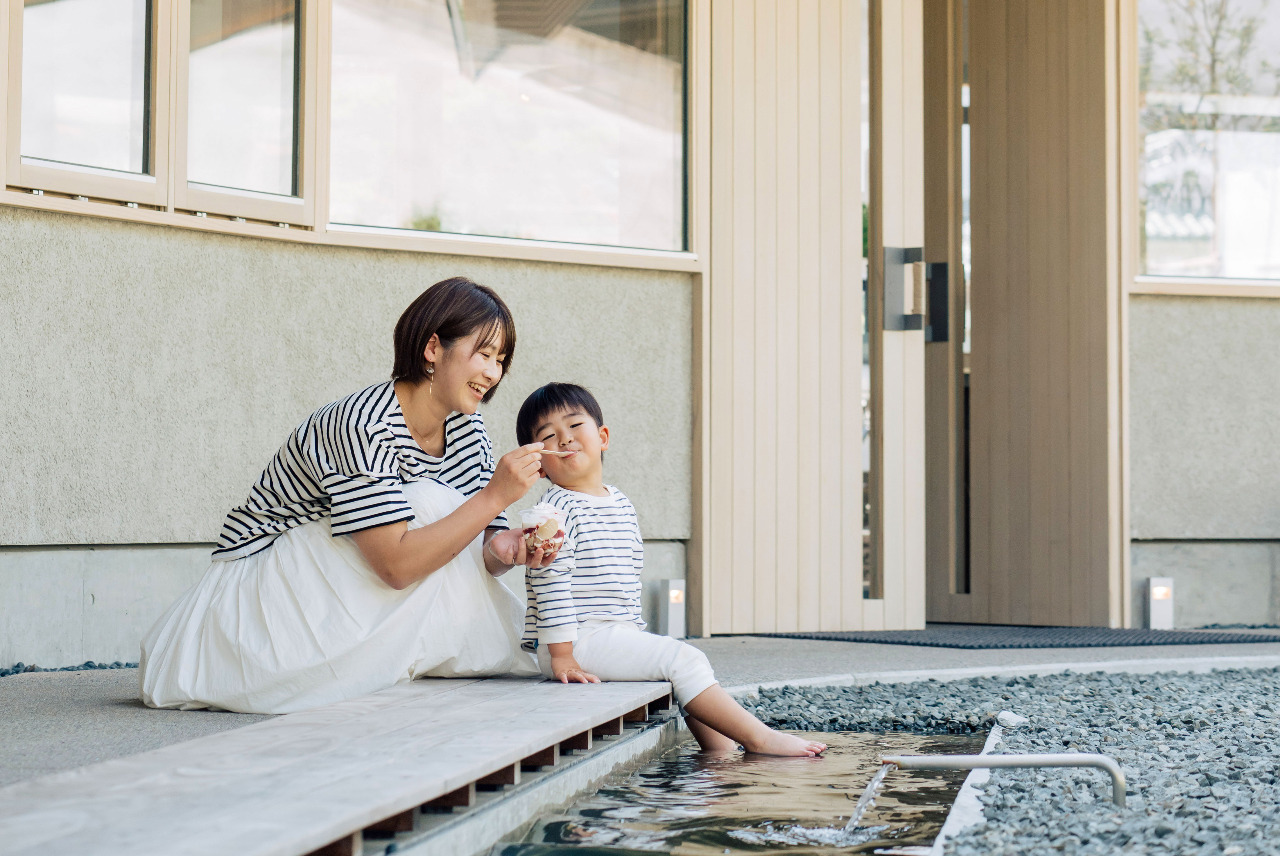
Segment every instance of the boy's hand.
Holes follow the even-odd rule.
[[[551,656],[551,668],[555,679],[563,683],[575,682],[588,683],[599,683],[600,679],[596,676],[583,670],[572,655]]]
[[[527,549],[525,539],[520,529],[510,529],[496,533],[489,541],[488,548],[498,561],[506,565],[518,565],[522,564],[531,569],[539,569],[550,565],[558,555],[558,551],[545,552],[541,548],[530,553]]]

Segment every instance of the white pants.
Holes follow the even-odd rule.
[[[705,654],[693,646],[670,637],[645,632],[631,622],[621,621],[591,620],[580,623],[573,649],[574,658],[583,669],[606,681],[671,681],[679,704],[686,704],[716,682],[712,668]],[[550,654],[547,645],[538,645],[538,664],[546,677],[553,677],[550,666]]]

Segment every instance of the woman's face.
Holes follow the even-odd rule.
[[[506,356],[501,336],[494,342],[481,346],[479,342],[482,330],[456,341],[451,348],[437,348],[433,358],[432,345],[428,346],[426,357],[435,367],[430,384],[431,395],[453,411],[473,415],[484,397],[501,379]]]

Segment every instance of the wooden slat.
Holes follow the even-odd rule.
[[[862,629],[863,554],[862,371],[862,263],[861,106],[863,0],[847,0],[839,6],[842,61],[840,110],[842,119],[840,137],[842,197],[840,235],[841,300],[839,350],[841,366],[842,405],[840,419],[841,435],[840,553],[843,559],[840,622],[842,630]]]
[[[559,763],[559,744],[554,744],[538,750],[522,759],[520,768],[525,771],[536,770],[546,767],[553,767]]]
[[[1006,4],[1006,104],[1009,133],[1005,150],[1006,236],[1008,250],[1004,256],[1008,317],[1022,319],[1020,323],[1005,325],[1009,465],[1007,473],[1008,527],[1006,538],[1008,544],[1006,584],[1009,594],[1006,621],[1017,624],[1030,623],[1031,582],[1028,574],[1031,557],[1032,522],[1029,516],[1030,415],[1032,410],[1028,369],[1030,355],[1029,326],[1029,222],[1026,190],[1028,185],[1028,126],[1029,94],[1027,84],[1029,58],[1027,41],[1028,5],[1039,0],[1010,0]]]
[[[734,446],[732,433],[734,376],[736,369],[733,355],[733,297],[736,286],[733,246],[735,227],[734,185],[732,167],[734,156],[734,100],[731,86],[734,68],[734,45],[732,37],[732,3],[712,1],[712,117],[711,248],[711,295],[710,342],[707,357],[711,377],[709,394],[711,408],[709,431],[716,439],[711,444],[711,482],[706,501],[710,503],[709,588],[709,618],[704,633],[731,632],[735,586],[738,571],[733,562],[734,518]]]
[[[1031,95],[1027,100],[1027,270],[1028,392],[1031,405],[1028,417],[1029,442],[1027,516],[1029,522],[1027,567],[1029,595],[1026,607],[1029,624],[1045,625],[1053,623],[1053,570],[1050,563],[1051,501],[1051,462],[1054,454],[1051,446],[1050,403],[1054,394],[1053,363],[1049,355],[1050,331],[1053,320],[1050,310],[1049,224],[1051,213],[1047,175],[1054,165],[1047,159],[1051,123],[1044,94],[1049,86],[1047,70],[1046,3],[1030,2],[1026,10],[1027,51],[1026,88]]]
[[[416,812],[413,808],[368,825],[363,831],[363,837],[368,838],[391,838],[400,833],[414,831],[414,819]]]
[[[1068,139],[1067,158],[1069,180],[1067,213],[1070,283],[1070,324],[1068,332],[1068,394],[1071,401],[1069,459],[1071,538],[1071,578],[1070,624],[1089,623],[1090,592],[1087,565],[1091,556],[1090,444],[1088,434],[1092,402],[1089,397],[1089,282],[1095,261],[1089,257],[1089,220],[1101,213],[1087,211],[1091,195],[1087,176],[1094,169],[1088,139],[1089,94],[1085,76],[1079,66],[1086,58],[1089,0],[1068,4],[1066,21],[1069,59],[1067,113],[1072,131]]]
[[[797,413],[804,413],[805,437],[797,442],[795,474],[797,481],[796,575],[798,630],[818,629],[820,625],[819,593],[820,589],[818,510],[817,486],[822,462],[811,450],[814,439],[811,422],[816,403],[826,392],[820,388],[815,368],[821,358],[818,339],[813,333],[819,309],[818,290],[820,252],[818,216],[820,143],[816,131],[819,120],[819,94],[814,82],[820,71],[817,51],[812,48],[819,42],[819,22],[817,0],[799,0],[794,4],[798,11],[797,32],[800,46],[797,69],[799,93],[797,101],[798,128],[797,151],[798,259],[794,281],[798,323],[797,372],[794,378],[799,404]]]
[[[277,855],[308,852],[351,833],[450,793],[581,732],[586,724],[607,722],[670,691],[667,684],[611,683],[582,687],[511,679],[470,682],[418,682],[361,699],[284,717],[170,747],[0,789],[0,826],[6,830],[5,846],[18,851],[38,846],[50,852],[91,852],[103,855],[164,851],[180,840],[186,853]],[[504,726],[476,741],[476,723],[499,722]]]
[[[422,811],[437,810],[443,810],[450,811],[455,808],[465,808],[474,805],[476,798],[476,783],[471,783],[448,793],[428,801],[422,805]]]
[[[801,400],[798,392],[799,366],[798,355],[800,338],[808,333],[808,319],[800,320],[795,281],[799,263],[799,56],[799,9],[793,2],[776,3],[777,94],[774,119],[777,137],[777,286],[775,294],[777,383],[776,410],[772,415],[775,437],[793,437],[797,429],[796,415],[801,412]],[[786,632],[798,630],[799,572],[797,545],[800,523],[797,505],[799,494],[798,468],[801,456],[799,443],[780,443],[772,450],[777,492],[776,515],[778,532],[796,534],[779,538],[776,547],[776,573],[773,585],[777,631]]]
[[[609,720],[593,728],[591,732],[594,739],[622,735],[625,724],[620,716]]]
[[[749,240],[754,252],[754,308],[752,329],[738,332],[749,337],[753,359],[753,450],[749,459],[754,481],[751,496],[752,515],[739,519],[752,524],[743,535],[753,541],[754,579],[754,611],[750,625],[753,630],[769,633],[777,629],[777,603],[769,594],[777,590],[778,573],[777,554],[779,537],[777,492],[780,437],[788,437],[792,431],[779,432],[776,416],[778,412],[778,347],[767,345],[778,337],[775,313],[779,279],[777,260],[778,219],[777,60],[777,36],[773,25],[777,18],[777,0],[755,0],[754,55],[754,199],[754,227],[750,235],[739,235],[738,240]]]
[[[310,852],[307,856],[362,856],[363,850],[363,841],[361,833],[357,832],[339,839]]]
[[[731,425],[733,481],[732,502],[733,537],[732,544],[732,566],[735,570],[730,632],[750,632],[755,614],[755,564],[754,535],[756,491],[755,473],[760,464],[754,457],[756,422],[756,389],[750,366],[754,366],[756,308],[754,284],[756,271],[753,236],[756,167],[755,114],[755,6],[747,9],[736,8],[732,16],[733,62],[733,150],[732,171],[735,232],[731,236],[733,251],[733,340],[730,352],[735,369],[732,382],[733,412]]]
[[[562,755],[568,753],[577,751],[582,752],[589,751],[592,747],[592,730],[587,730],[566,740],[561,742],[559,748]]]
[[[843,472],[840,422],[844,384],[839,358],[841,286],[844,277],[841,268],[841,215],[843,184],[841,178],[842,106],[841,80],[843,71],[839,5],[843,0],[821,0],[819,7],[819,101],[820,177],[819,198],[820,264],[820,302],[816,328],[824,357],[818,361],[819,383],[823,393],[817,398],[819,457],[824,463],[816,486],[820,519],[819,544],[819,628],[840,631],[846,558],[841,552],[841,477]]]
[[[481,790],[499,790],[504,787],[519,784],[520,780],[521,764],[509,764],[501,768],[486,774],[477,779],[474,784]]]
[[[1054,368],[1052,379],[1053,393],[1047,404],[1049,419],[1049,463],[1050,507],[1047,528],[1049,535],[1049,565],[1052,578],[1051,601],[1054,622],[1070,624],[1071,578],[1070,426],[1071,422],[1066,370],[1069,357],[1070,279],[1070,247],[1059,227],[1056,238],[1048,242],[1048,279],[1051,325],[1048,332],[1049,362]],[[1049,116],[1067,116],[1069,61],[1067,42],[1067,10],[1072,0],[1052,0],[1046,7],[1046,64],[1047,68],[1046,111]],[[1046,176],[1049,205],[1061,209],[1067,196],[1070,179],[1067,157],[1067,134],[1062,133],[1060,120],[1048,135]],[[1055,219],[1061,224],[1062,216],[1060,212],[1057,217],[1046,222],[1045,229],[1053,229]]]

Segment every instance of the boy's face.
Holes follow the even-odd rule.
[[[573,453],[565,457],[547,456],[542,457],[543,475],[557,485],[577,487],[594,487],[601,477],[602,463],[602,452],[609,447],[609,430],[607,426],[599,425],[584,411],[571,407],[547,415],[534,430],[534,440],[542,442],[546,449],[554,451],[569,451]]]

